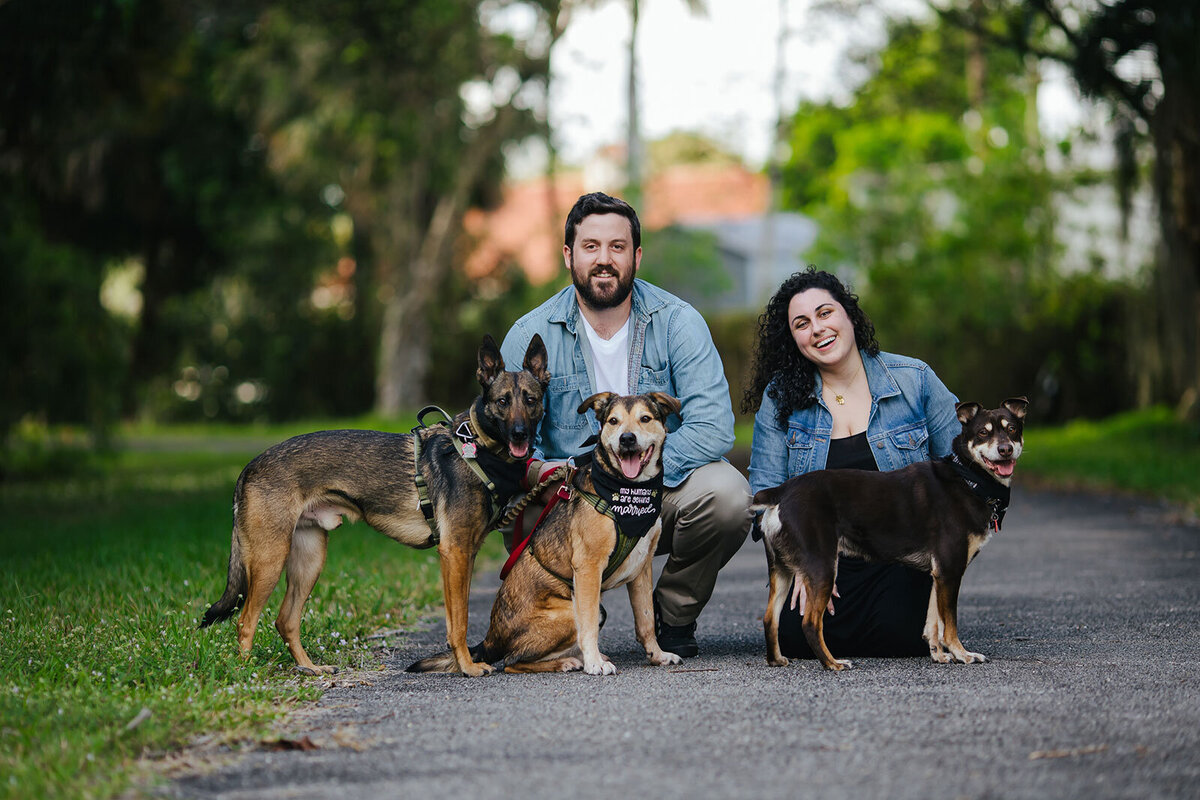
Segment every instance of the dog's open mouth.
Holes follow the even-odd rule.
[[[508,446],[510,454],[513,458],[518,459],[524,458],[528,454],[530,447],[529,441],[519,443],[509,442]]]
[[[623,474],[626,478],[631,480],[637,478],[651,458],[655,450],[654,445],[650,445],[642,452],[617,452],[617,459]]]
[[[1015,469],[1015,460],[1011,460],[993,461],[986,458],[981,458],[985,467],[996,474],[1001,477],[1011,477]]]

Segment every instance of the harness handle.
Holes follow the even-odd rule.
[[[429,414],[436,413],[443,418],[432,424],[439,425],[449,425],[452,420],[450,416],[442,409],[435,405],[427,405],[418,412],[417,417],[417,426],[413,428],[411,432],[415,433],[419,430],[429,427],[429,424],[425,422],[425,416]]]

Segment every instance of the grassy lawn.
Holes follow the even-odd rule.
[[[271,722],[295,704],[319,696],[319,683],[293,673],[293,662],[272,624],[283,594],[282,580],[264,616],[249,661],[238,658],[233,620],[202,631],[195,627],[203,612],[223,592],[230,541],[232,487],[242,466],[267,443],[316,426],[243,430],[128,430],[137,443],[85,477],[0,484],[0,767],[0,798],[112,797],[137,780],[139,755],[168,752],[212,731],[232,743],[269,738]],[[303,625],[304,644],[316,661],[359,670],[379,669],[372,633],[408,626],[441,606],[437,553],[399,546],[360,523],[332,532],[327,565],[307,607]],[[492,537],[483,556],[495,560],[503,550],[498,537]]]
[[[1200,514],[1200,424],[1177,421],[1168,409],[1156,408],[1144,411],[1131,412],[1100,421],[1079,421],[1057,428],[1042,428],[1031,422],[1025,430],[1026,453],[1021,460],[1021,470],[1043,482],[1064,487],[1124,491],[1168,501],[1186,507],[1194,514]]]

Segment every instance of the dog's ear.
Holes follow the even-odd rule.
[[[682,408],[682,402],[674,397],[665,393],[659,392],[653,392],[648,395],[654,402],[658,406],[660,418],[664,421],[672,414],[679,414]]]
[[[602,392],[593,395],[585,400],[577,409],[577,413],[583,414],[590,410],[594,411],[598,417],[602,418],[604,412],[612,401],[618,396],[613,393],[609,392]]]
[[[540,334],[535,333],[528,346],[524,359],[523,368],[534,376],[542,386],[544,391],[547,386],[551,377],[547,370],[548,354]]]
[[[958,419],[964,426],[968,423],[978,414],[981,409],[980,404],[975,402],[963,402],[956,405],[956,410]]]
[[[485,334],[478,352],[478,360],[477,379],[483,388],[487,389],[496,378],[505,371],[505,364],[499,349],[495,341],[490,334]]]
[[[1026,415],[1028,403],[1027,398],[1022,397],[1009,398],[1002,403],[1003,407],[1010,411],[1013,415],[1019,419],[1023,419]]]

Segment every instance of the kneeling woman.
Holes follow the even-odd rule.
[[[854,296],[835,275],[812,268],[793,275],[774,294],[760,318],[752,381],[743,398],[742,411],[756,411],[749,473],[751,493],[780,484],[794,476],[819,469],[855,469],[888,471],[947,454],[961,427],[955,412],[956,399],[927,364],[912,358],[880,351],[872,324]],[[926,655],[929,649],[921,637],[933,579],[929,575],[898,564],[879,564],[841,555],[838,566],[833,613],[826,612],[824,635],[831,651],[846,656],[886,657]],[[802,600],[782,610],[779,633],[781,652],[788,657],[814,657],[801,630]]]

